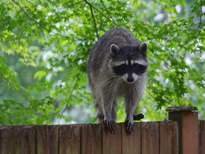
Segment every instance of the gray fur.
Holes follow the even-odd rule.
[[[119,77],[114,74],[111,66],[112,64],[112,59],[110,55],[110,48],[111,44],[115,44],[120,47],[127,46],[139,46],[141,43],[135,39],[128,31],[120,28],[114,29],[107,32],[95,45],[90,54],[88,65],[88,75],[91,88],[92,92],[97,108],[99,121],[107,120],[109,121],[113,120],[114,122],[116,119],[116,115],[115,111],[117,98],[121,96],[125,97],[125,104],[127,117],[126,118],[129,122],[133,122],[133,115],[138,104],[142,96],[144,91],[147,74],[146,72],[139,76],[136,82],[129,84],[125,82]]]

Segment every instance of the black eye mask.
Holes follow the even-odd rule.
[[[133,67],[133,72],[139,75],[145,73],[145,72],[147,68],[147,66],[139,64],[133,64],[132,69]]]
[[[121,76],[127,73],[129,74],[132,73],[136,73],[134,74],[140,75],[142,74],[146,71],[147,67],[147,66],[139,64],[128,65],[126,64],[121,64],[123,65],[115,66],[114,65],[113,70],[115,74]]]

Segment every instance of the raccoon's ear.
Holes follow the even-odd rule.
[[[111,56],[117,55],[118,54],[120,49],[118,45],[114,44],[111,44],[110,46],[110,50]]]
[[[143,44],[140,44],[139,48],[142,53],[146,54],[147,48],[147,44],[145,43],[141,43]]]

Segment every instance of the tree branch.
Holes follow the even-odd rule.
[[[91,3],[90,3],[86,0],[84,0],[87,5],[88,3],[89,8],[90,6],[91,17],[92,15],[93,24],[95,29],[96,35],[96,36],[99,40],[99,35],[96,21],[93,10],[93,7]]]
[[[71,91],[69,95],[67,100],[70,100],[73,94],[73,92],[76,88],[77,84],[77,82],[79,79],[78,74],[76,78],[75,78],[73,83],[74,83],[71,89]],[[66,101],[66,104],[61,113],[63,114],[68,108],[68,104]]]
[[[101,10],[94,6],[89,2],[86,0],[84,0],[88,2],[86,3],[89,3],[92,7],[94,9],[99,12],[102,16],[109,20],[114,24],[117,25],[115,21],[110,17],[105,15]],[[105,10],[106,8],[107,13],[109,13],[109,12],[103,3]],[[102,0],[101,2],[103,2]]]
[[[111,14],[109,10],[107,8],[103,0],[100,0],[101,3],[105,10],[107,14]],[[110,20],[113,22],[112,18],[109,17],[109,21]]]
[[[200,0],[200,11],[199,24],[199,28],[201,28],[202,24],[202,14],[203,16],[202,8],[203,4],[202,6],[202,0]]]
[[[39,21],[38,23],[34,18],[33,20],[33,16],[30,16],[27,12],[17,1],[13,0],[10,0],[17,6],[18,6],[29,19],[34,21],[40,28],[42,28],[40,24],[39,25]]]

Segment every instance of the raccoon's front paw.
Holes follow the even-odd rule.
[[[114,134],[116,126],[116,124],[114,120],[105,120],[103,121],[104,127],[106,132],[110,132],[110,133]]]
[[[129,135],[133,132],[134,128],[134,122],[129,120],[126,120],[125,123],[125,130],[128,135]]]

